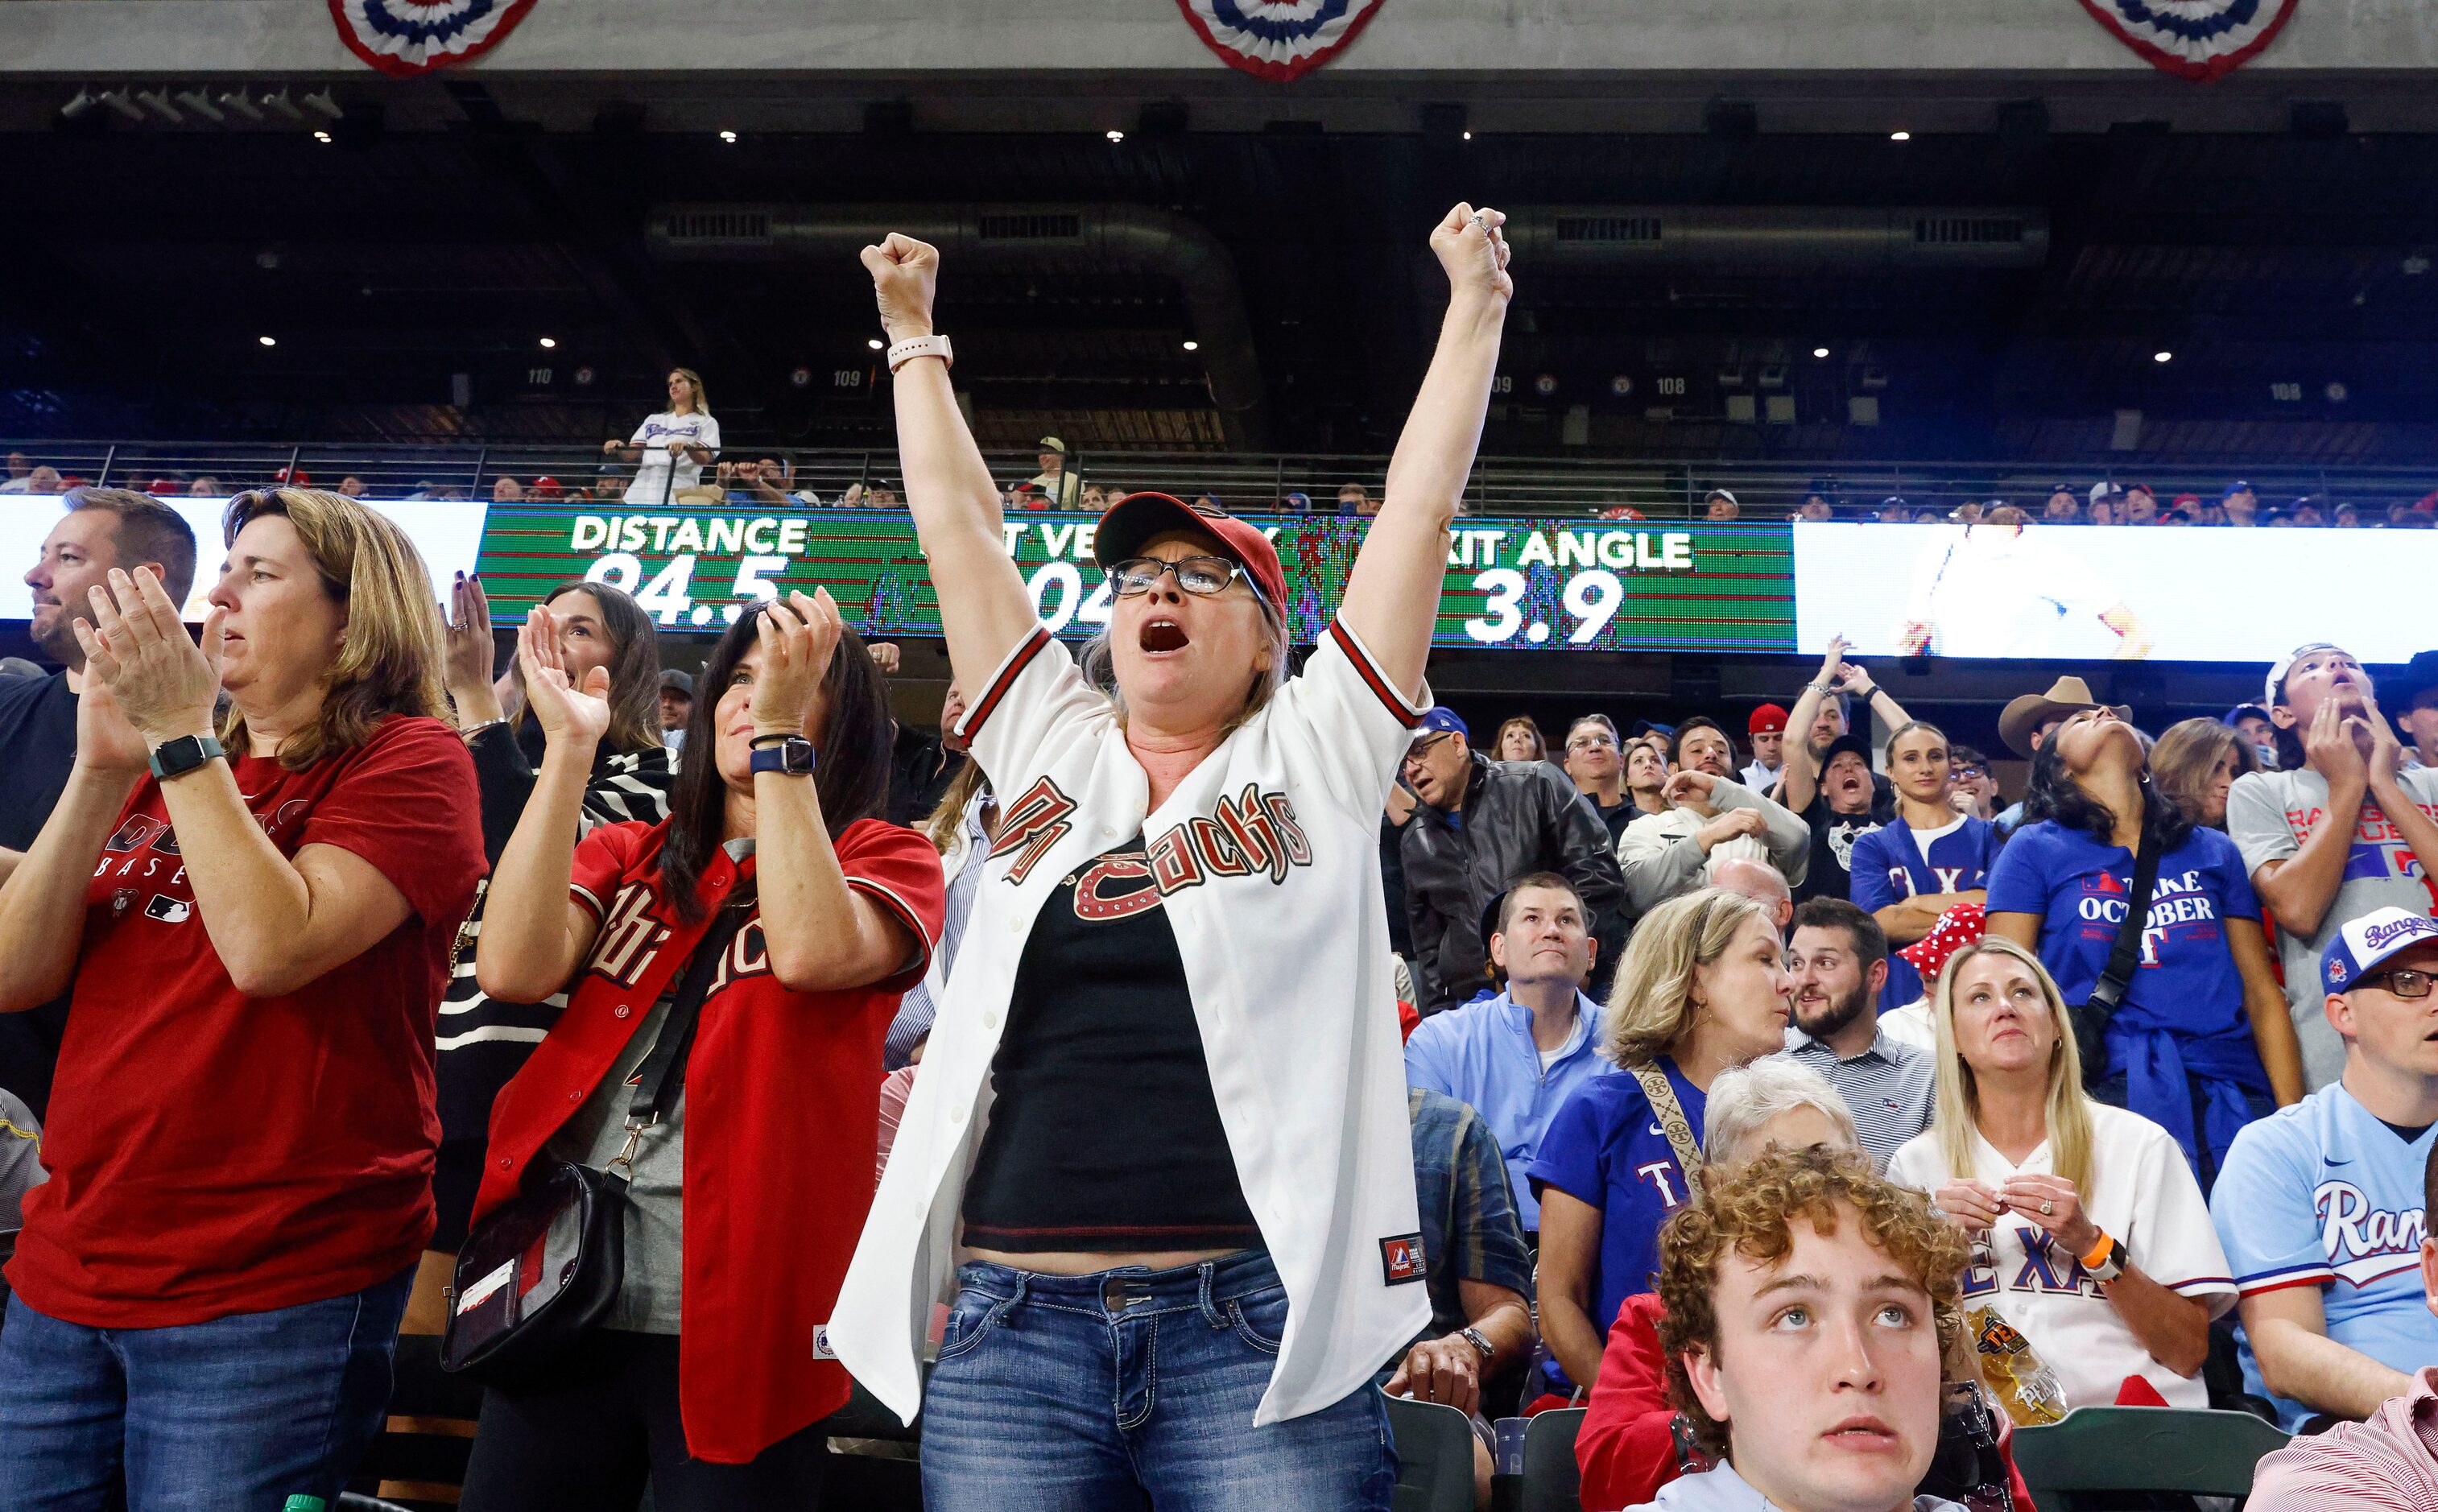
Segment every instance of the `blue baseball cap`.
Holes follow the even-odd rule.
[[[1459,715],[1449,707],[1434,705],[1422,717],[1413,731],[1413,740],[1417,742],[1438,734],[1454,733],[1470,737],[1469,728]]]
[[[2228,484],[2222,492],[2221,501],[2237,494],[2253,492],[2252,486],[2248,482],[2238,480]]]
[[[2399,907],[2378,908],[2343,924],[2322,957],[2322,974],[2324,992],[2335,995],[2351,990],[2380,962],[2418,943],[2438,941],[2438,921]]]
[[[2271,723],[2268,710],[2259,703],[2238,704],[2221,717],[2220,723],[2230,728],[2236,727],[2241,719],[2254,717]]]

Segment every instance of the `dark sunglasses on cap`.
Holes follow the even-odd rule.
[[[1193,555],[1171,561],[1149,557],[1129,558],[1111,565],[1106,571],[1117,597],[1136,597],[1153,590],[1163,574],[1174,575],[1182,590],[1200,597],[1220,594],[1238,577],[1248,577],[1242,566],[1228,559],[1208,555]]]

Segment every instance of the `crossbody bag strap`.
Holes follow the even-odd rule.
[[[2159,846],[2153,844],[2137,850],[2126,918],[2121,922],[2108,959],[2089,1000],[2094,1007],[2111,1013],[2121,1004],[2132,978],[2160,864]]]
[[[1654,1064],[1643,1064],[1631,1069],[1645,1092],[1660,1128],[1665,1134],[1687,1183],[1688,1200],[1697,1200],[1703,1195],[1703,1161],[1698,1142],[1693,1136],[1682,1106],[1665,1074]]]
[[[751,889],[744,889],[726,904],[698,941],[650,1052],[638,1068],[626,1121],[627,1143],[610,1166],[632,1169],[632,1159],[644,1132],[654,1125],[680,1092],[701,1009],[720,963],[754,903]]]

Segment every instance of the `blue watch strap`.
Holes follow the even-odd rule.
[[[777,744],[752,749],[750,760],[750,772],[756,773],[769,772],[784,775],[813,775],[817,763],[816,751],[812,742],[799,737],[792,737]]]

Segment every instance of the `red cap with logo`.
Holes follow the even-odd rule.
[[[1748,723],[1748,734],[1783,733],[1790,714],[1786,709],[1774,703],[1768,703],[1760,706],[1751,713]]]
[[[1189,504],[1174,496],[1156,492],[1140,492],[1126,496],[1104,514],[1095,534],[1095,559],[1104,571],[1116,563],[1140,556],[1144,543],[1169,531],[1194,531],[1213,536],[1223,556],[1243,568],[1261,599],[1282,620],[1285,614],[1283,573],[1276,549],[1259,527],[1212,506]]]

